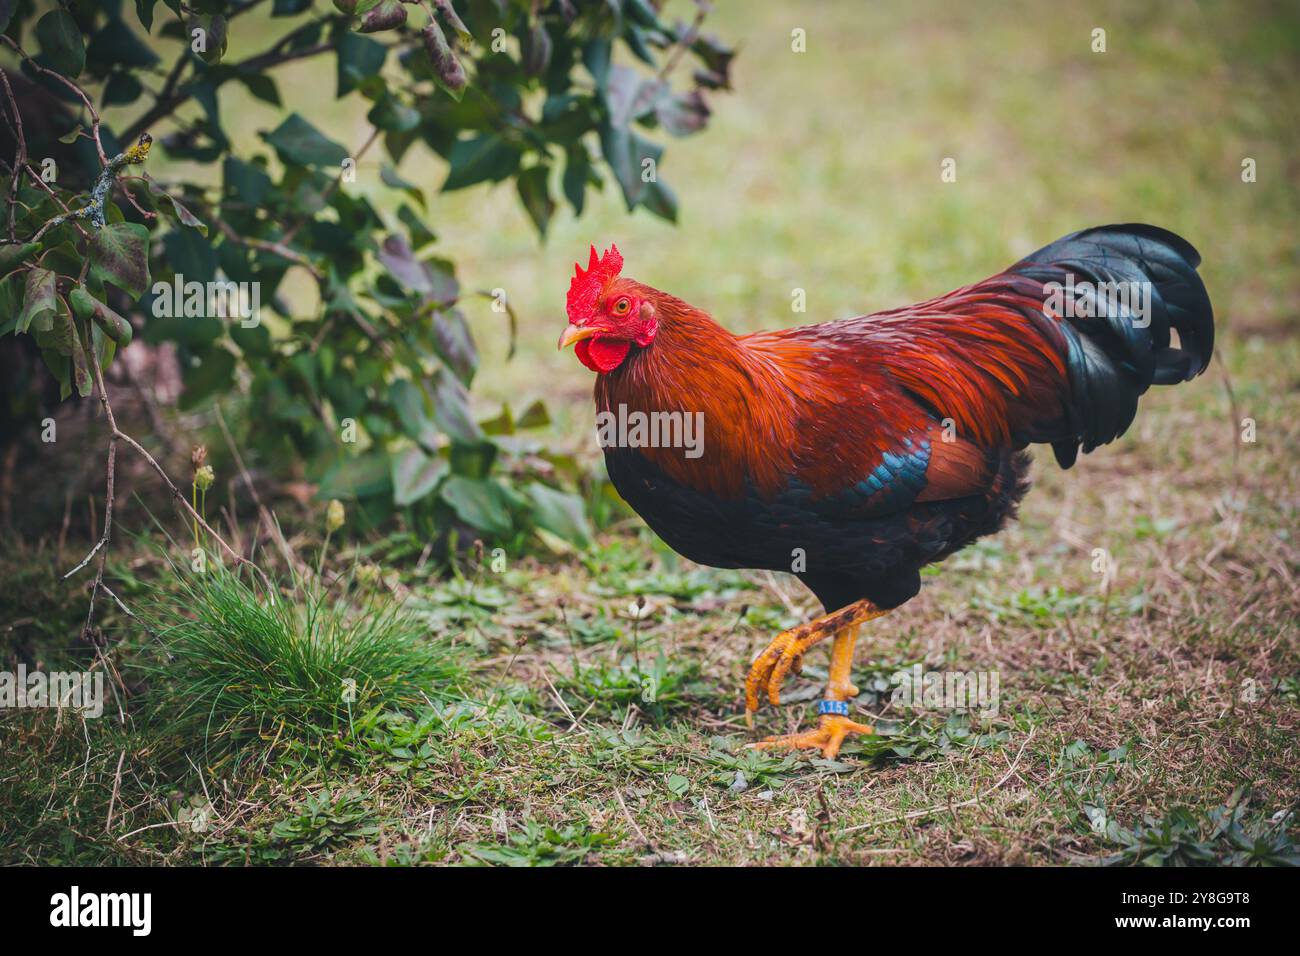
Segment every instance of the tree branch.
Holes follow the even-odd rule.
[[[69,89],[80,99],[91,116],[93,139],[102,165],[107,165],[109,160],[104,151],[100,135],[101,119],[88,95],[75,83],[58,73],[42,66],[34,60],[9,36],[0,33],[0,39],[16,52],[32,69],[42,75],[58,81]]]
[[[334,49],[334,44],[323,43],[297,50],[284,50],[283,45],[299,31],[293,31],[268,51],[230,65],[235,73],[263,71],[290,61],[308,58]],[[152,127],[160,120],[170,115],[180,106],[192,98],[193,94],[189,84],[169,93],[161,93],[159,98],[150,109],[128,127],[123,135],[124,140],[129,140]],[[189,54],[183,52],[182,60]]]
[[[0,79],[3,83],[10,110],[14,118],[14,129],[17,146],[8,202],[9,212],[8,232],[10,241],[16,243],[16,215],[22,171],[27,165],[27,149],[21,115],[6,73],[0,68]]]
[[[105,224],[105,204],[118,173],[124,166],[143,163],[149,154],[152,140],[148,133],[143,133],[136,144],[106,161],[92,189],[90,202],[82,207],[49,220],[28,241],[36,242],[48,231],[68,221],[89,219],[94,226],[101,229]]]

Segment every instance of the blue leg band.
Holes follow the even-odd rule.
[[[818,702],[817,712],[821,715],[832,714],[848,717],[850,713],[849,705],[846,701],[823,700]]]

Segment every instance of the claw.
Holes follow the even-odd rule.
[[[773,668],[793,638],[792,632],[787,631],[779,634],[765,650],[754,660],[746,680],[745,691],[747,716],[752,727],[752,713],[759,708],[758,689],[768,683]]]
[[[746,721],[748,726],[753,727],[753,715],[760,707],[759,689],[766,686],[768,702],[779,707],[781,685],[790,671],[801,673],[804,655],[813,646],[822,640],[850,629],[856,640],[857,625],[887,613],[863,599],[836,611],[778,634],[771,643],[752,663],[745,685]],[[847,681],[848,668],[851,663],[851,640],[848,655],[842,664],[843,672],[838,677],[833,665],[831,688],[841,700],[858,694],[857,688]]]
[[[788,735],[771,736],[746,746],[756,749],[795,749],[820,748],[825,759],[835,759],[844,740],[850,734],[875,734],[874,728],[835,714],[823,714],[817,729]]]
[[[746,680],[746,710],[747,722],[752,728],[752,715],[760,706],[759,689],[766,686],[768,700],[774,706],[779,706],[781,686],[790,670],[800,673],[804,655],[809,648],[823,637],[818,631],[808,635],[806,626],[781,633],[772,642],[754,661]]]

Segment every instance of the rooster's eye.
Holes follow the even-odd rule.
[[[617,300],[613,307],[613,313],[617,315],[623,315],[627,314],[630,308],[630,300],[624,297]]]

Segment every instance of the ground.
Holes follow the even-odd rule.
[[[749,752],[740,691],[750,658],[779,630],[814,614],[813,601],[791,577],[700,569],[667,552],[634,517],[615,521],[585,553],[509,554],[449,578],[417,563],[421,543],[394,536],[336,542],[335,562],[375,561],[433,639],[454,647],[460,669],[456,698],[369,716],[320,739],[272,734],[232,754],[213,756],[171,732],[165,716],[86,721],[41,710],[0,713],[0,862],[171,863],[931,863],[1260,862],[1295,858],[1300,709],[1296,527],[1300,401],[1296,261],[1296,13],[1270,7],[1010,4],[995,11],[912,4],[824,4],[804,11],[767,3],[719,9],[712,27],[741,45],[733,95],[717,98],[714,127],[696,140],[672,143],[661,170],[682,197],[678,227],[623,213],[611,191],[587,218],[559,222],[540,249],[507,190],[440,199],[439,238],[457,251],[468,287],[506,287],[523,319],[519,356],[506,363],[492,312],[474,317],[487,364],[476,387],[486,415],[498,400],[545,395],[557,420],[554,436],[597,470],[587,372],[553,348],[570,267],[589,242],[618,241],[630,274],[706,308],[737,331],[825,319],[906,303],[982,277],[1069,230],[1106,222],[1149,221],[1178,231],[1200,248],[1220,334],[1216,363],[1196,382],[1149,393],[1129,434],[1063,473],[1042,453],[1018,523],[928,572],[919,598],[862,631],[854,678],[885,735],[848,742],[836,761]],[[62,540],[56,521],[48,534],[5,539],[0,628],[45,662],[86,660],[83,591],[59,580],[86,542]],[[996,672],[1001,693],[995,715],[958,714],[891,703],[889,675],[917,664],[926,670]],[[783,708],[760,712],[758,733],[783,733],[808,723],[827,657],[819,649],[787,686]],[[158,570],[156,540],[118,542],[108,575],[128,602]],[[110,610],[104,618],[114,664],[126,672],[149,647],[130,620]],[[283,504],[295,546],[314,554],[321,507]],[[174,425],[183,435],[212,436],[211,419],[199,414]],[[442,170],[417,158],[402,174],[437,185]],[[97,450],[78,490],[80,502],[99,485]],[[141,508],[123,509],[131,531],[151,532]],[[792,289],[807,291],[808,315],[791,314]],[[807,53],[789,51],[793,28],[807,30]],[[957,159],[957,182],[939,181],[944,157]],[[1096,27],[1106,28],[1107,52],[1091,50]],[[1242,159],[1255,159],[1256,182],[1242,181]]]

